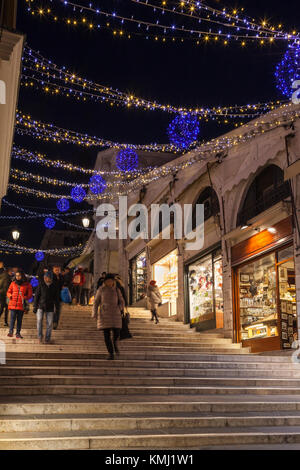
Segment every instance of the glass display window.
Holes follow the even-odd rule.
[[[241,339],[244,340],[273,337],[278,335],[277,295],[276,284],[276,261],[275,252],[246,265],[238,269],[239,296]]]
[[[146,251],[144,251],[136,257],[131,261],[131,273],[130,271],[131,279],[131,303],[133,304],[144,298],[146,294],[147,286],[147,260]]]
[[[191,325],[205,325],[207,329],[219,328],[223,328],[223,288],[222,265],[222,258],[220,252],[212,253],[188,266],[188,280],[189,302],[190,321]]]
[[[293,247],[288,248],[278,252],[278,262],[277,266],[278,272],[278,282],[279,286],[278,291],[280,319],[281,342],[282,348],[286,349],[290,348],[294,341],[294,340],[298,339],[297,328],[296,290],[295,279],[295,266],[293,254]]]
[[[162,303],[175,302],[178,296],[178,254],[177,249],[165,257],[160,260],[154,264],[153,269],[153,278],[156,282],[162,296]]]

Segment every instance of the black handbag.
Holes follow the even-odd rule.
[[[122,327],[120,333],[120,340],[122,340],[132,338],[132,334],[130,333],[128,325],[129,321],[129,319],[128,315],[124,314],[124,312],[122,312]]]

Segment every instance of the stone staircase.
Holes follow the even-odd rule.
[[[7,339],[7,329],[0,328],[0,339],[6,343],[7,357],[6,365],[0,365],[0,450],[17,449],[167,449],[249,448],[260,446],[264,448],[300,447],[300,367],[286,355],[272,356],[252,355],[218,333],[199,333],[185,325],[162,318],[158,326],[149,321],[150,315],[145,310],[133,309],[130,328],[134,338],[120,343],[121,357],[114,361],[107,361],[102,332],[97,331],[89,308],[67,307],[63,310],[59,329],[53,333],[54,344],[40,346],[36,338],[35,314],[31,313],[24,318],[23,340]]]

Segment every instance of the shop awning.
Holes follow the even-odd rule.
[[[83,267],[88,267],[88,266],[90,262],[93,258],[93,251],[92,253],[86,254],[81,255],[81,256],[76,258],[71,261],[68,265],[69,268],[73,268],[79,265],[80,265]]]

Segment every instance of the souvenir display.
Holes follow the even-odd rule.
[[[294,336],[297,332],[296,296],[295,281],[295,270],[292,247],[288,247],[266,256],[256,261],[243,266],[239,270],[238,276],[239,282],[239,298],[241,333],[241,339],[245,340],[278,336],[281,338],[281,346],[285,349],[290,348],[294,340]],[[280,314],[278,319],[278,311]]]
[[[279,305],[281,313],[281,324],[282,340],[285,340],[282,345],[285,349],[291,347],[294,340],[294,334],[297,335],[297,324],[296,301],[295,274],[295,266],[293,256],[293,248],[291,247],[279,252],[278,259],[280,263],[278,267],[279,289],[280,304]]]
[[[240,291],[240,311],[241,333],[242,340],[261,338],[274,336],[278,336],[276,296],[276,278],[275,255],[273,254],[249,264],[239,269]]]
[[[188,278],[189,290],[190,321],[192,325],[201,323],[212,320],[216,322],[216,328],[223,328],[223,290],[222,267],[222,260],[220,255],[216,256],[210,255],[189,266]]]

